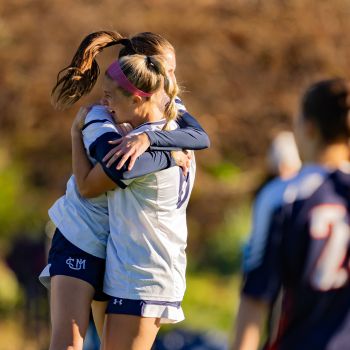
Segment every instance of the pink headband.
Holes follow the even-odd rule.
[[[122,70],[120,66],[119,61],[115,61],[107,68],[107,73],[110,77],[111,78],[118,83],[118,85],[126,91],[132,94],[132,95],[136,95],[142,97],[148,97],[152,96],[152,93],[147,93],[141,90],[140,90],[131,83],[126,76]]]

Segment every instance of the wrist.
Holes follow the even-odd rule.
[[[147,132],[145,132],[139,135],[143,138],[143,142],[145,143],[146,146],[147,144],[147,148],[149,148],[151,144],[151,140]]]

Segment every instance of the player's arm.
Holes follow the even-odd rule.
[[[175,101],[178,111],[178,117],[176,121],[178,125],[179,129],[168,131],[146,131],[150,144],[150,150],[179,150],[181,149],[196,150],[207,149],[210,145],[210,141],[208,135],[198,121],[193,116],[189,114],[182,100],[178,97],[176,97]]]
[[[210,145],[210,141],[207,134],[195,118],[188,113],[185,108],[180,99],[177,99],[177,105],[181,114],[177,121],[179,128],[175,130],[167,131],[147,131],[138,135],[131,135],[119,140],[114,140],[110,143],[117,145],[105,156],[104,160],[108,162],[109,167],[118,157],[123,156],[117,166],[119,169],[130,157],[129,170],[131,170],[134,164],[136,159],[148,149],[153,150],[179,150],[183,149],[192,150],[198,150],[208,148]]]
[[[252,232],[243,255],[243,282],[239,309],[234,333],[235,337],[230,350],[241,350],[245,349],[254,350],[258,349],[268,313],[277,297],[281,287],[282,273],[282,251],[283,217],[281,210],[281,205],[283,196],[284,186],[281,181],[276,181],[266,186],[260,193],[257,198],[254,207]]]
[[[94,166],[91,164],[87,156],[83,140],[83,136],[81,131],[87,110],[81,107],[71,129],[72,149],[72,163],[73,173],[75,177],[80,194],[85,197],[94,197],[109,190],[116,188],[116,184],[107,176],[104,173],[100,165]]]
[[[184,112],[177,120],[179,128],[171,131],[145,131],[150,141],[150,149],[153,150],[161,149],[174,150],[184,149],[199,150],[208,148],[210,145],[210,141],[207,134],[195,118],[187,112]]]
[[[115,166],[108,168],[103,161],[103,157],[113,146],[107,141],[112,138],[121,138],[121,135],[113,131],[105,133],[98,137],[89,147],[89,154],[100,163],[92,167],[86,154],[82,139],[81,130],[82,126],[81,115],[85,112],[80,110],[72,126],[71,134],[72,136],[73,170],[77,183],[79,191],[84,197],[94,197],[117,187],[126,188],[128,180],[133,179],[151,173],[165,169],[176,165],[175,161],[172,157],[171,152],[153,151],[146,152],[142,156],[138,158],[134,168],[128,172],[128,161],[122,168],[117,170]],[[118,158],[116,162],[121,161]]]
[[[257,350],[259,347],[261,336],[267,317],[269,309],[269,303],[262,300],[257,299],[242,295],[240,301],[239,308],[236,320],[235,332],[234,337],[234,341],[230,349],[231,350]]]

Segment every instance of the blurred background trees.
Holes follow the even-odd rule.
[[[55,112],[50,104],[50,92],[59,70],[67,65],[81,40],[88,33],[102,29],[117,30],[124,34],[133,34],[143,31],[152,31],[162,34],[175,46],[177,55],[177,78],[184,90],[182,97],[189,111],[198,118],[210,135],[212,144],[210,150],[196,153],[199,170],[189,209],[189,260],[188,319],[196,314],[195,308],[204,302],[202,297],[196,290],[213,288],[212,293],[220,298],[220,292],[228,298],[232,290],[232,298],[224,308],[230,311],[218,316],[221,321],[210,322],[210,315],[189,323],[199,327],[229,329],[238,283],[232,275],[238,271],[240,250],[246,234],[249,230],[250,203],[254,190],[265,173],[265,154],[271,138],[279,129],[292,129],[292,118],[298,109],[298,96],[302,89],[313,80],[333,76],[349,76],[350,47],[348,43],[350,2],[346,0],[269,0],[194,0],[190,2],[182,0],[98,0],[1,0],[0,5],[0,252],[2,258],[10,252],[17,236],[40,237],[47,220],[47,209],[64,191],[66,182],[71,173],[69,125],[78,109],[78,105],[64,112]],[[12,295],[17,295],[15,283],[9,282],[4,289],[1,281],[0,296],[0,314],[5,304],[11,309],[14,302],[7,302],[6,290],[12,287]],[[99,59],[102,72],[118,52],[112,46]],[[88,103],[99,97],[99,84],[93,94],[78,104]],[[0,267],[0,274],[13,281],[11,274]],[[226,283],[227,275],[232,277],[224,290],[214,289]],[[208,305],[208,315],[219,307]]]

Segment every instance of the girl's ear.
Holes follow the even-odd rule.
[[[133,104],[139,105],[143,101],[142,97],[135,95],[133,95],[132,98]]]

